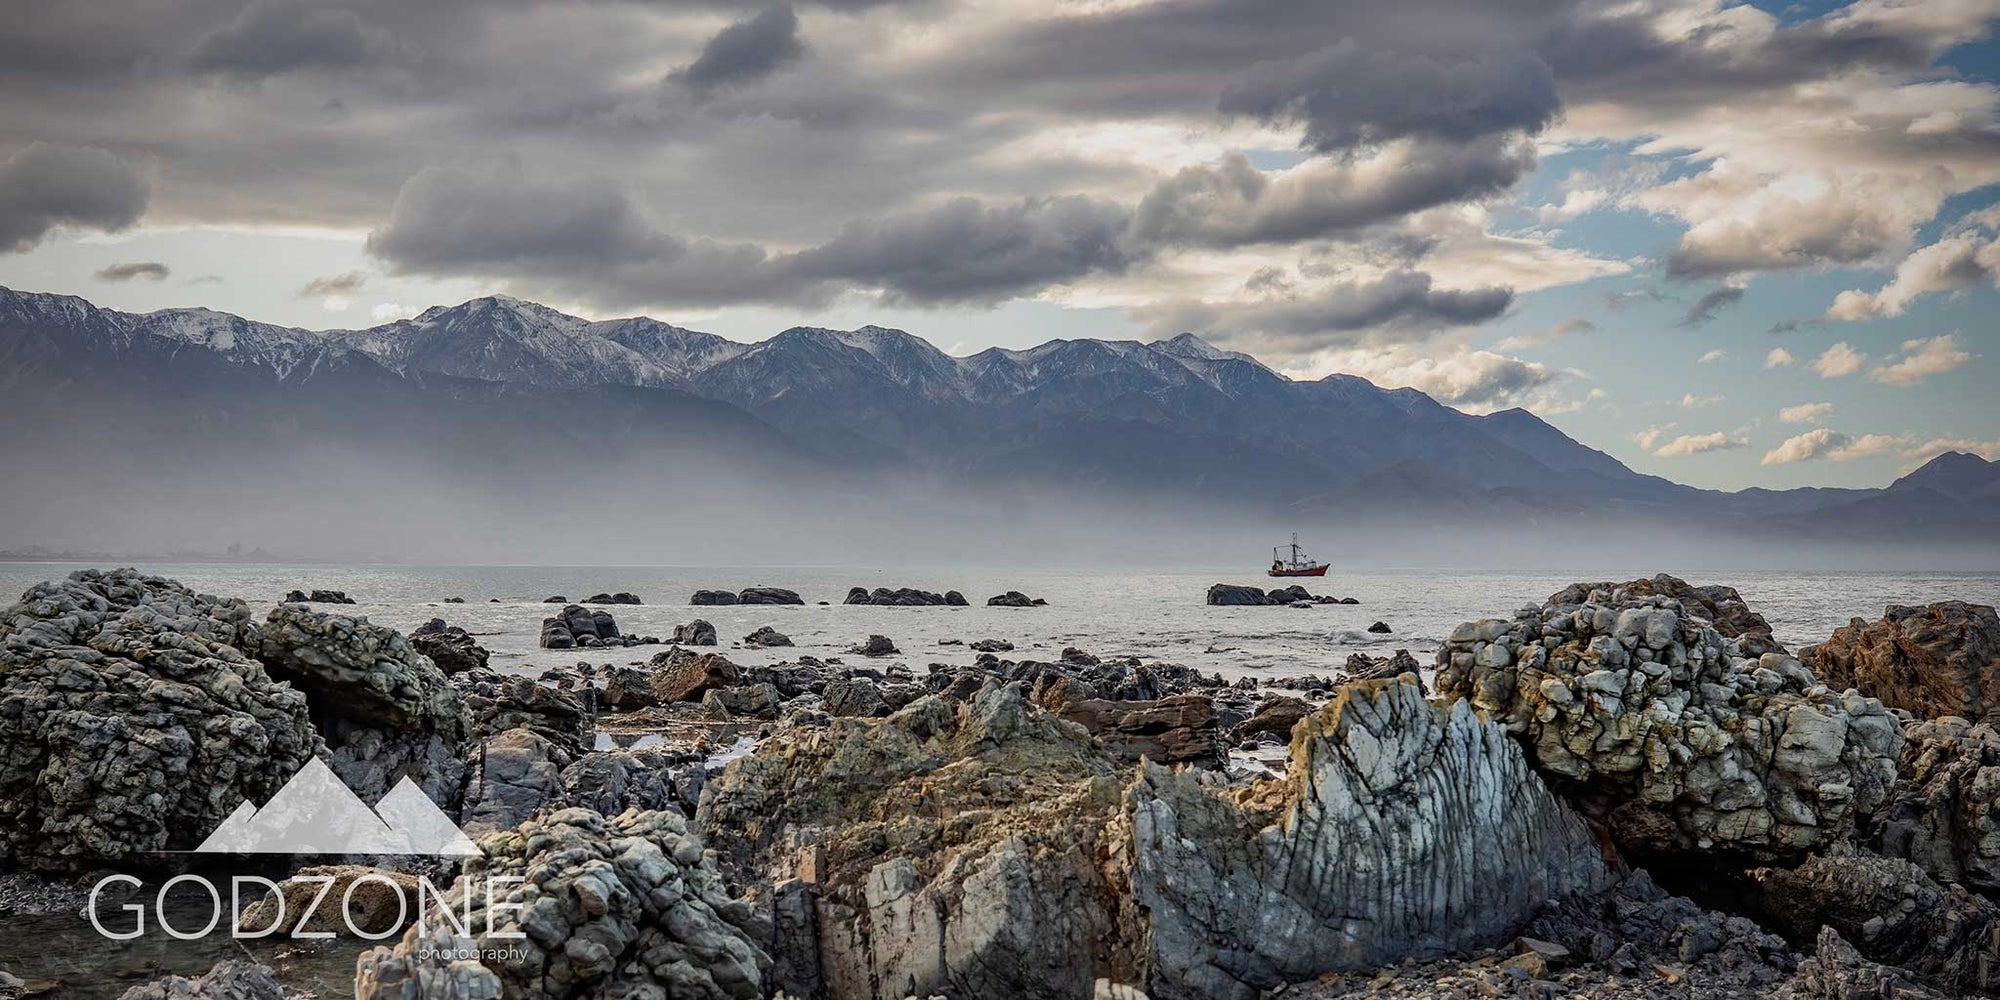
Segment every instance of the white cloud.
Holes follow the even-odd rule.
[[[1859,373],[1865,365],[1867,360],[1866,355],[1856,350],[1844,342],[1838,342],[1827,348],[1812,364],[1813,370],[1826,379],[1847,377]]]
[[[1875,367],[1869,371],[1869,379],[1891,385],[1906,386],[1919,384],[1930,376],[1954,370],[1974,360],[1976,356],[1965,350],[1957,334],[1944,334],[1935,337],[1905,341],[1902,345],[1903,356],[1900,360]]]
[[[1914,299],[1926,294],[1963,290],[1990,283],[2000,283],[2000,240],[1987,239],[1975,230],[1957,232],[1911,253],[1897,266],[1893,278],[1880,290],[1872,294],[1857,290],[1841,291],[1826,314],[1828,319],[1850,321],[1903,314]]]
[[[1913,446],[1903,453],[1919,465],[1949,450],[1975,454],[1989,461],[2000,461],[2000,439],[1990,440],[1981,440],[1961,438],[1935,438]]]
[[[1888,453],[1910,445],[1909,435],[1868,434],[1858,438],[1823,427],[1811,430],[1786,440],[1763,456],[1761,464],[1769,466],[1823,459],[1840,462]]]
[[[1718,404],[1724,401],[1724,396],[1698,396],[1693,393],[1685,393],[1678,405],[1683,408],[1698,408]]]
[[[1832,413],[1835,407],[1829,402],[1801,404],[1782,408],[1778,414],[1780,421],[1787,423],[1823,423]]]
[[[1788,367],[1796,364],[1797,360],[1790,352],[1783,348],[1774,348],[1766,355],[1764,366],[1767,370],[1782,367]]]
[[[396,320],[412,318],[422,312],[422,307],[411,306],[395,303],[381,303],[370,308],[371,315],[377,322],[388,322]]]
[[[1341,352],[1329,358],[1333,370],[1361,376],[1383,387],[1414,387],[1441,402],[1471,412],[1485,412],[1520,404],[1532,390],[1541,389],[1566,374],[1548,366],[1486,351],[1461,348],[1452,353],[1422,353],[1400,346],[1386,349],[1357,349]]]
[[[1720,362],[1728,359],[1730,356],[1727,351],[1720,349],[1716,349],[1707,352],[1700,357],[1697,361],[1698,364],[1708,364]]]
[[[1571,318],[1547,328],[1504,338],[1493,345],[1494,351],[1507,351],[1550,344],[1572,335],[1590,332],[1596,329],[1595,324],[1583,318]]]
[[[1732,450],[1747,447],[1747,438],[1719,431],[1705,434],[1679,436],[1652,452],[1658,456],[1683,456],[1721,450]]]
[[[1662,426],[1650,426],[1632,435],[1632,439],[1639,445],[1641,449],[1650,452],[1658,441],[1665,433],[1673,428],[1674,424],[1670,423]]]

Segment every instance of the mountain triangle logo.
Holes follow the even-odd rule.
[[[358,854],[472,856],[483,852],[409,777],[405,777],[371,809],[323,762],[315,758],[304,766],[259,809],[246,800],[193,851],[199,853],[266,854]]]

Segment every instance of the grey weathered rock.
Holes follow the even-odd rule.
[[[703,793],[697,825],[731,835],[717,844],[729,862],[773,879],[799,878],[817,898],[810,920],[818,945],[785,952],[794,961],[825,959],[817,974],[829,997],[878,996],[882,990],[976,998],[1092,995],[1098,979],[1139,988],[1153,998],[1239,997],[1345,965],[1500,940],[1550,902],[1609,880],[1593,836],[1527,766],[1519,747],[1464,706],[1434,708],[1408,683],[1357,685],[1339,708],[1313,717],[1312,733],[1295,741],[1293,775],[1238,795],[1198,770],[1121,772],[1082,728],[1039,711],[1014,687],[989,685],[963,704],[926,696],[883,720],[835,719],[829,728],[803,732],[780,753],[757,753],[729,764]]]
[[[437,667],[396,630],[370,624],[366,618],[318,612],[299,604],[274,607],[259,633],[258,655],[275,678],[286,680],[306,692],[313,719],[330,750],[329,765],[365,801],[375,801],[404,777],[410,777],[435,801],[452,801],[462,780],[461,751],[468,735],[460,693]]]
[[[1272,603],[1261,588],[1249,586],[1222,584],[1218,583],[1211,586],[1207,592],[1206,603],[1210,605],[1227,606],[1260,606]]]
[[[273,969],[265,966],[241,960],[226,960],[216,964],[206,973],[193,979],[177,976],[171,976],[132,988],[123,993],[119,1000],[282,1000],[282,991]]]
[[[264,802],[324,746],[310,719],[305,694],[276,680],[241,649],[256,646],[257,627],[243,602],[198,595],[175,582],[124,570],[75,572],[62,582],[36,585],[0,614],[0,838],[0,866],[60,871],[132,861],[150,852],[191,849],[245,800]]]
[[[1220,767],[1225,761],[1225,751],[1220,738],[1220,722],[1212,699],[1206,695],[1190,694],[1145,701],[1123,701],[1091,698],[1065,702],[1059,707],[1047,706],[1063,718],[1083,725],[1120,759],[1132,763],[1144,758],[1162,764],[1191,764],[1204,767]]]
[[[849,647],[848,652],[852,654],[873,657],[896,655],[899,651],[888,637],[877,634],[871,634],[865,642]]]
[[[435,618],[409,634],[408,641],[415,651],[428,658],[444,673],[448,675],[486,666],[489,660],[489,651],[478,645],[475,639],[461,628],[446,625],[442,619]]]
[[[1653,577],[1624,582],[1576,583],[1551,596],[1545,603],[1559,605],[1575,605],[1587,603],[1612,604],[1655,597],[1668,599],[1678,604],[1684,616],[1708,621],[1723,637],[1736,640],[1740,651],[1747,656],[1756,657],[1768,652],[1786,653],[1785,647],[1774,640],[1770,623],[1749,607],[1735,588],[1721,585],[1695,586],[1662,572]]]
[[[1940,881],[1961,883],[2000,896],[2000,730],[1989,724],[1975,725],[1963,719],[1947,718],[1918,723],[1905,731],[1906,741],[1890,803],[1882,812],[1878,825],[1880,851],[1891,856],[1910,859]]]
[[[1269,695],[1259,702],[1256,711],[1247,719],[1235,727],[1234,734],[1238,739],[1269,733],[1289,742],[1293,728],[1302,719],[1312,712],[1312,708],[1303,700],[1295,697],[1282,695]]]
[[[679,809],[681,804],[673,784],[675,761],[657,751],[620,749],[588,753],[568,765],[561,773],[562,803],[567,806],[586,808],[607,816],[615,816],[629,809],[646,810]]]
[[[1015,649],[1014,644],[1006,640],[998,639],[985,639],[975,641],[967,647],[974,652],[1010,652]]]
[[[789,647],[794,645],[793,640],[770,626],[766,625],[760,627],[744,637],[743,641],[745,645],[754,648]]]
[[[1011,607],[1023,607],[1044,606],[1047,602],[1043,599],[1030,597],[1017,590],[1011,590],[1002,594],[991,597],[985,602],[988,606]]]
[[[530,730],[517,727],[484,739],[470,761],[470,772],[460,811],[460,826],[474,836],[494,831],[511,829],[549,805],[559,805],[565,800],[561,773],[572,757],[565,749]]]
[[[1611,603],[1553,604],[1525,609],[1514,619],[1466,623],[1453,632],[1438,652],[1437,690],[1446,698],[1466,698],[1521,738],[1536,766],[1588,813],[1604,820],[1621,845],[1639,851],[1738,850],[1759,858],[1797,855],[1842,840],[1887,800],[1903,738],[1898,725],[1874,699],[1831,692],[1796,660],[1775,652],[1750,660],[1703,619],[1691,618],[1672,597],[1646,597]]]
[[[1294,729],[1291,772],[1249,802],[1239,803],[1192,772],[1146,767],[1127,796],[1132,825],[1129,859],[1132,900],[1149,915],[1150,997],[1253,997],[1260,991],[1339,968],[1369,968],[1499,943],[1552,902],[1607,886],[1612,878],[1593,833],[1541,780],[1502,729],[1478,717],[1465,702],[1433,706],[1409,680],[1357,682]]]
[[[617,592],[615,593],[599,593],[584,599],[582,603],[587,604],[642,605],[643,601],[634,594],[629,592]]]
[[[864,717],[889,715],[890,708],[881,688],[869,679],[861,677],[840,677],[827,681],[821,696],[821,708],[830,715]]]
[[[943,594],[912,588],[893,589],[878,587],[872,591],[861,587],[852,587],[842,603],[850,605],[901,606],[964,606],[966,602],[962,594],[953,591]],[[955,594],[958,600],[951,600]]]
[[[589,748],[594,722],[591,709],[580,703],[572,693],[527,677],[502,675],[488,669],[479,669],[452,676],[451,683],[461,692],[468,729],[467,739],[474,742],[513,728],[528,728],[575,755]]]
[[[1763,868],[1751,873],[1762,896],[1757,901],[1763,923],[1798,939],[1810,939],[1822,925],[1834,928],[1868,960],[1907,969],[1931,986],[1953,995],[1990,995],[2000,990],[2000,907],[1960,887],[1939,884],[1912,863],[1846,848],[1812,856],[1795,869]]]
[[[769,683],[750,683],[727,687],[710,688],[702,697],[703,704],[720,710],[723,722],[735,718],[776,719],[781,711],[783,700],[775,686]]]
[[[1869,622],[1856,618],[1810,650],[1809,666],[1828,684],[1836,688],[1853,687],[1891,707],[1904,709],[1923,719],[1952,716],[2000,724],[2000,615],[1993,606],[1947,600],[1922,607],[1890,606],[1879,621]]]
[[[704,619],[695,619],[694,621],[676,626],[671,639],[673,643],[687,645],[701,645],[710,646],[717,645],[718,639],[715,627]]]
[[[733,605],[738,603],[737,596],[734,592],[719,590],[704,590],[696,590],[691,597],[689,603],[695,606],[712,606]]]
[[[403,1000],[410,997],[497,998],[641,998],[694,997],[751,1000],[762,996],[770,959],[754,942],[763,935],[751,904],[733,897],[678,814],[630,811],[610,819],[585,809],[564,809],[540,820],[480,839],[484,857],[471,859],[447,900],[453,913],[471,907],[470,937],[460,935],[436,913],[427,927],[412,927],[394,948],[374,948],[357,962],[356,1000]],[[503,961],[452,960],[449,950],[524,947],[525,958]],[[526,933],[521,941],[486,936],[488,926],[501,933]],[[492,875],[525,876],[526,884],[495,883]]]
[[[636,710],[654,706],[659,703],[652,690],[652,674],[648,670],[627,666],[615,666],[608,672],[602,694],[605,707],[616,710]]]
[[[1818,931],[1816,953],[1800,962],[1796,977],[1769,994],[1775,1000],[1943,1000],[1952,995],[1925,988],[1915,974],[1906,970],[1869,961],[1831,926],[1824,926]]]
[[[284,599],[284,603],[316,603],[353,604],[357,603],[341,591],[316,589],[311,591],[295,590],[289,591]]]
[[[736,603],[750,605],[804,605],[804,601],[796,592],[789,589],[759,586],[747,588],[738,593]]]

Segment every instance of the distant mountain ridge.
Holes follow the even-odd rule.
[[[399,383],[425,401],[400,404],[439,414],[446,397],[497,401],[496,390],[523,405],[586,416],[612,404],[637,433],[641,401],[672,401],[670,419],[730,429],[731,439],[789,441],[732,447],[733,455],[793,449],[867,479],[870,469],[920,474],[989,491],[1048,485],[1107,496],[1174,497],[1282,518],[1458,518],[1499,524],[1556,516],[1631,517],[1811,536],[1920,524],[1927,530],[2000,534],[1998,466],[1972,455],[1947,455],[1882,490],[1707,491],[1640,474],[1519,408],[1475,417],[1411,389],[1383,389],[1352,375],[1295,382],[1242,353],[1219,350],[1191,332],[1160,341],[1055,340],[1024,350],[993,348],[956,358],[908,332],[873,326],[847,331],[798,326],[752,345],[642,317],[591,321],[507,296],[486,296],[367,329],[318,332],[259,323],[202,308],[132,314],[99,308],[78,297],[0,290],[0,390],[42,371],[59,371],[81,391],[131,358],[213,359],[257,380],[300,386],[335,371],[394,393]]]

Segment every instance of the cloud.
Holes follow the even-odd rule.
[[[166,264],[153,261],[114,264],[94,272],[94,276],[100,280],[112,282],[124,282],[139,278],[144,278],[155,281],[164,280],[171,272]]]
[[[1930,376],[1947,372],[1963,366],[1978,357],[1965,350],[1958,334],[1952,333],[1929,338],[1906,340],[1901,346],[1903,356],[1899,360],[1872,368],[1869,372],[1869,379],[1889,385],[1908,386],[1920,384]]]
[[[1782,408],[1778,413],[1779,419],[1785,423],[1824,423],[1831,415],[1835,406],[1829,402],[1801,404]]]
[[[1419,354],[1405,347],[1384,351],[1361,349],[1348,351],[1332,361],[1332,370],[1359,375],[1383,387],[1414,387],[1442,403],[1475,413],[1507,407],[1521,400],[1531,390],[1541,388],[1562,377],[1563,373],[1543,365],[1482,350],[1459,349],[1449,354]]]
[[[66,225],[119,232],[137,222],[147,207],[149,192],[145,182],[131,165],[102,149],[35,143],[30,144],[0,164],[0,252],[23,252],[33,247],[53,228]]]
[[[1783,348],[1773,348],[1766,356],[1763,367],[1767,370],[1796,365],[1797,360],[1790,352]]]
[[[231,21],[205,37],[194,50],[189,64],[197,71],[259,77],[304,70],[353,68],[378,62],[401,51],[395,32],[370,22],[352,9],[330,7],[301,0],[254,0]]]
[[[1733,450],[1747,447],[1748,442],[1746,438],[1719,431],[1705,434],[1679,436],[1659,447],[1653,454],[1665,457],[1685,456],[1723,450]]]
[[[1810,364],[1814,371],[1824,378],[1841,378],[1860,373],[1867,361],[1866,355],[1854,349],[1844,341],[1830,346]]]
[[[1134,221],[1135,238],[1148,243],[1230,247],[1264,243],[1288,243],[1346,233],[1439,205],[1488,196],[1507,189],[1533,169],[1536,161],[1532,143],[1505,139],[1486,139],[1467,144],[1403,141],[1362,158],[1316,158],[1276,175],[1257,170],[1243,153],[1232,153],[1216,164],[1184,168],[1155,187],[1139,203]]]
[[[1934,438],[1912,446],[1903,453],[1918,465],[1946,452],[1954,451],[1975,454],[1989,461],[2000,461],[2000,439],[1984,440],[1961,438]]]
[[[1570,318],[1547,328],[1505,338],[1495,343],[1494,349],[1499,351],[1516,350],[1528,347],[1549,345],[1573,335],[1592,332],[1597,329],[1595,324],[1584,318]]]
[[[1724,396],[1699,396],[1691,392],[1686,394],[1677,402],[1680,407],[1689,409],[1706,407],[1724,402]]]
[[[1840,462],[1887,453],[1909,444],[1909,437],[1878,434],[1864,435],[1858,438],[1822,427],[1789,438],[1763,456],[1760,464],[1768,466],[1823,459]]]
[[[1874,294],[1852,289],[1839,293],[1826,314],[1829,320],[1855,321],[1877,317],[1902,315],[1913,301],[1926,294],[1963,290],[2000,282],[2000,241],[1986,238],[1976,231],[1959,232],[1911,253],[1897,266],[1893,278]]]
[[[1662,437],[1676,425],[1670,424],[1658,426],[1650,426],[1633,434],[1632,439],[1639,445],[1642,450],[1650,452]]]
[[[397,320],[412,318],[424,310],[419,307],[395,303],[379,303],[370,309],[370,316],[378,322],[391,322]]]
[[[294,293],[295,297],[303,299],[337,296],[351,296],[358,292],[366,283],[366,276],[360,271],[351,271],[340,274],[312,279]]]
[[[1443,289],[1435,287],[1431,274],[1399,269],[1372,279],[1335,280],[1300,290],[1286,285],[1268,285],[1264,295],[1224,302],[1190,301],[1133,310],[1156,331],[1195,329],[1216,331],[1224,343],[1242,342],[1313,349],[1339,345],[1342,339],[1328,334],[1393,329],[1408,332],[1426,332],[1478,323],[1499,316],[1512,301],[1512,291],[1502,287]]]
[[[747,19],[730,24],[710,39],[693,62],[672,74],[671,79],[697,92],[753,81],[770,75],[801,58],[806,50],[799,32],[799,20],[793,7],[788,4],[770,7]]]
[[[1718,363],[1722,361],[1727,360],[1730,356],[1727,351],[1720,349],[1715,349],[1707,352],[1700,356],[1697,360],[1698,364],[1707,364]]]
[[[1702,295],[1690,307],[1681,319],[1678,325],[1685,327],[1699,326],[1708,323],[1719,310],[1742,299],[1746,289],[1740,285],[1722,285]]]
[[[1345,41],[1302,57],[1265,63],[1248,72],[1223,94],[1219,107],[1225,114],[1248,115],[1267,122],[1304,124],[1306,144],[1321,151],[1348,150],[1410,137],[1439,138],[1459,143],[1507,131],[1539,132],[1561,109],[1554,76],[1539,56],[1525,49],[1441,55],[1400,52]]]

